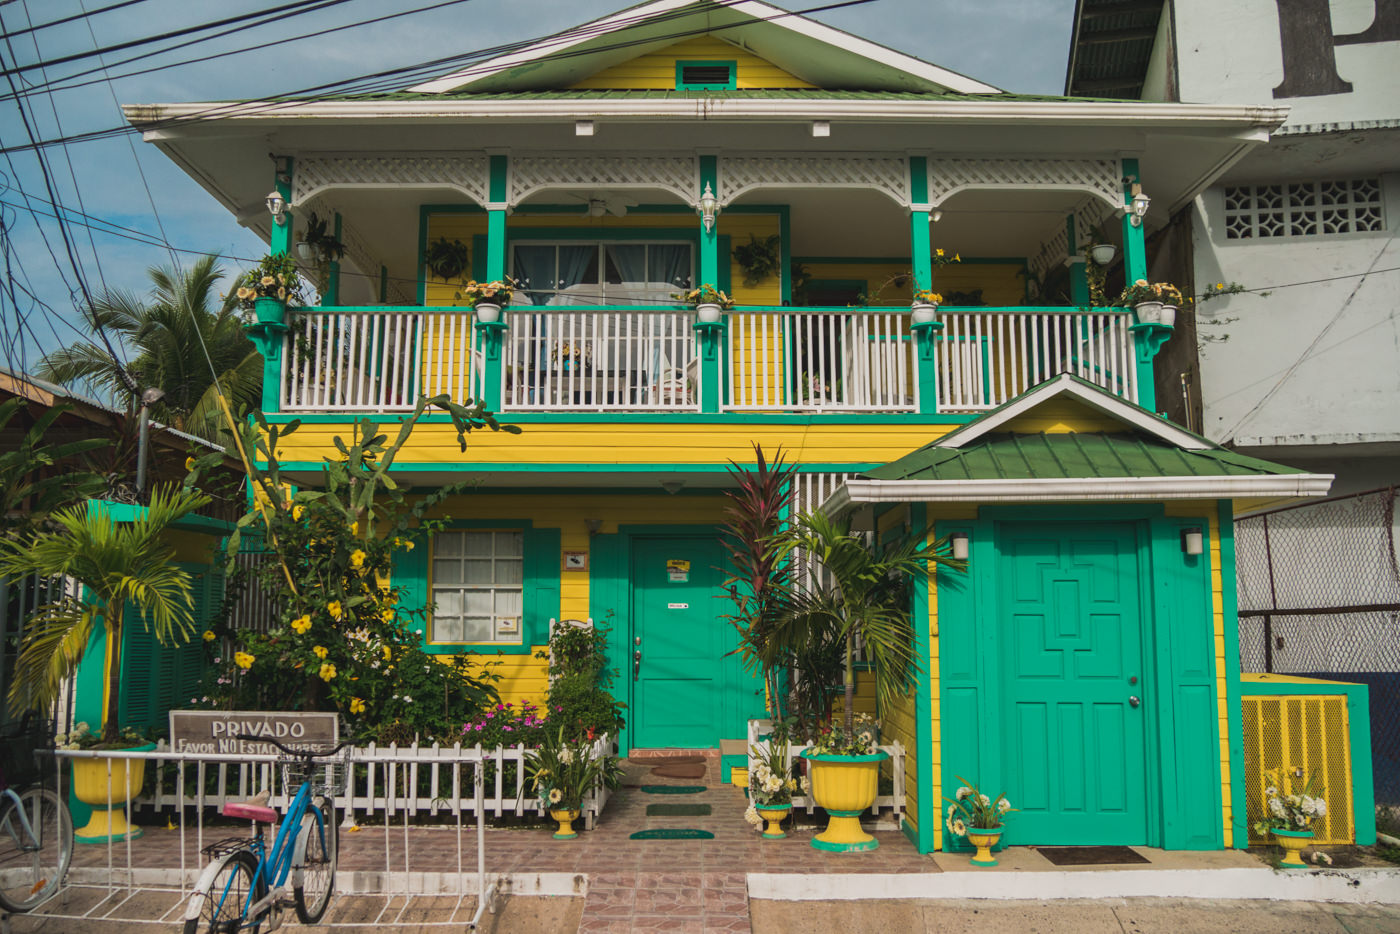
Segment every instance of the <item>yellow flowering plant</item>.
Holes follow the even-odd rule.
[[[728,294],[709,283],[705,283],[698,288],[678,293],[673,293],[672,297],[693,306],[704,304],[712,304],[717,305],[722,309],[731,309],[734,305],[734,301]]]
[[[302,294],[303,283],[299,276],[295,260],[289,255],[276,255],[268,254],[258,264],[243,275],[236,291],[236,296],[242,308],[251,309],[258,298],[274,298],[295,306],[304,304],[305,300]]]

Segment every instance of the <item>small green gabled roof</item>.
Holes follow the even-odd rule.
[[[1101,432],[1029,433],[997,432],[959,449],[930,445],[893,462],[860,474],[861,478],[876,480],[982,480],[1239,476],[1301,474],[1306,472],[1222,449],[1189,450],[1136,432],[1113,433]]]

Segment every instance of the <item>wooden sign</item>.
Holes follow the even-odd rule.
[[[171,750],[177,753],[251,755],[282,755],[272,743],[237,739],[240,734],[274,738],[288,747],[327,749],[338,743],[338,715],[333,712],[299,712],[172,710],[169,714]]]

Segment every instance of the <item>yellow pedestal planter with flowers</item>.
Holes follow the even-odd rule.
[[[813,800],[829,814],[828,828],[812,840],[811,845],[818,849],[841,852],[872,850],[878,847],[878,841],[861,828],[859,816],[872,806],[877,795],[880,763],[889,758],[886,752],[878,750],[864,755],[821,754],[808,751],[802,755],[808,761]]]
[[[561,840],[575,840],[578,836],[571,823],[580,815],[584,796],[609,779],[609,756],[592,757],[592,743],[584,739],[570,742],[566,737],[565,727],[561,725],[557,732],[547,732],[540,747],[528,752],[524,761],[526,779],[558,826],[553,838]]]
[[[1312,822],[1327,815],[1327,806],[1318,786],[1317,772],[1308,772],[1299,767],[1265,770],[1264,777],[1268,784],[1265,790],[1265,819],[1253,825],[1259,834],[1271,833],[1285,852],[1279,866],[1302,869],[1307,865],[1301,857],[1301,852],[1314,838]]]
[[[953,798],[943,797],[949,803],[944,824],[952,835],[965,837],[977,850],[969,862],[976,867],[994,867],[999,863],[990,850],[999,843],[1004,830],[1003,819],[1015,810],[1003,792],[993,800],[981,792],[976,784],[958,776],[958,781],[962,783]]]
[[[791,725],[789,721],[779,721],[766,741],[750,747],[750,758],[753,763],[752,772],[747,777],[751,803],[745,815],[746,820],[756,828],[762,827],[764,839],[783,839],[787,835],[781,828],[781,822],[791,814],[792,796],[798,788],[798,782],[792,774],[789,738]]]
[[[93,810],[88,823],[74,832],[76,843],[102,844],[140,838],[144,832],[127,821],[125,810],[127,803],[135,799],[144,788],[147,760],[106,755],[95,747],[97,740],[86,723],[78,723],[71,734],[59,736],[60,748],[88,751],[91,757],[72,757],[72,790],[75,797]],[[134,730],[123,730],[117,741],[128,745],[105,748],[107,753],[145,752],[155,750],[156,744],[144,741]]]

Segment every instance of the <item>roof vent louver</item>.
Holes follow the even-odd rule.
[[[703,63],[678,63],[678,89],[732,89],[735,85],[734,63],[723,63],[705,62]]]

